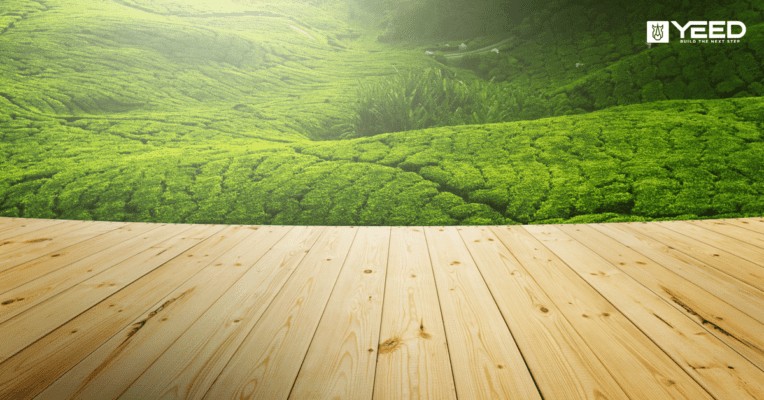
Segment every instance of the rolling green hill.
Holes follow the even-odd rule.
[[[383,18],[365,2],[291,1],[7,0],[0,8],[0,216],[158,222],[255,224],[424,225],[631,221],[764,215],[764,85],[764,27],[761,8],[746,1],[703,13],[720,18],[741,15],[748,17],[748,35],[738,44],[644,46],[644,18],[662,10],[639,11],[639,1],[622,11],[630,24],[596,23],[598,7],[580,9],[598,2],[553,1],[527,13],[525,19],[488,37],[446,41],[378,42],[396,27],[396,2],[388,2],[387,29],[367,28]],[[475,48],[509,38],[499,52],[460,57],[446,57],[461,40]],[[562,30],[548,24],[570,14],[573,26]],[[577,30],[591,21],[592,29]],[[427,48],[439,55],[425,56]]]

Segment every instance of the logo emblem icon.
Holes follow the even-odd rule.
[[[647,43],[669,43],[669,21],[647,21]]]
[[[652,36],[654,40],[659,41],[663,38],[663,30],[664,26],[660,25],[653,25],[652,27],[653,29]]]

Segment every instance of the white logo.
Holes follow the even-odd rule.
[[[674,21],[670,22],[679,31],[681,43],[708,43],[710,38],[710,43],[721,43],[726,42],[733,43],[737,42],[745,35],[747,30],[745,24],[739,21],[689,21],[684,26]],[[669,21],[647,21],[647,41],[648,47],[654,43],[669,43]],[[735,33],[738,29],[740,33]]]
[[[726,21],[726,35],[725,32],[725,21],[690,21],[684,26],[679,25],[675,20],[671,22],[680,32],[680,38],[685,40],[685,32],[690,29],[690,39],[738,39],[743,37],[746,32],[746,28],[745,24],[739,21]],[[741,32],[737,34],[733,33],[733,26],[741,27]]]
[[[647,21],[647,43],[669,43],[669,21]]]

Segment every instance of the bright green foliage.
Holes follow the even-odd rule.
[[[443,126],[467,124],[479,124],[508,121],[508,113],[517,102],[512,95],[502,92],[498,86],[474,80],[465,82],[458,77],[450,76],[441,69],[430,68],[420,72],[410,72],[406,74],[396,74],[382,82],[362,84],[358,91],[358,102],[355,107],[354,132],[361,136],[370,136],[383,133],[422,129],[435,126]]]
[[[111,117],[127,124],[118,133],[137,140],[152,140],[142,135],[163,134],[164,123],[206,128],[252,138],[287,141],[309,139],[337,139],[346,129],[346,114],[358,81],[406,68],[419,69],[432,62],[370,41],[364,42],[362,51],[348,49],[338,43],[360,35],[361,31],[336,17],[332,7],[341,5],[335,0],[323,7],[296,1],[231,2],[203,1],[188,2],[169,0],[152,1],[144,0],[97,1],[81,0],[5,0],[0,5],[0,103],[11,104],[34,114],[70,118],[98,118],[106,124]],[[131,126],[144,121],[152,121],[156,126],[141,133]]]
[[[640,0],[624,3],[551,0],[528,13],[499,52],[433,60],[409,47],[378,43],[374,29],[366,31],[363,8],[398,9],[398,2],[270,0],[233,2],[157,0],[7,0],[0,5],[0,216],[183,223],[372,225],[432,225],[631,221],[764,215],[764,99],[764,46],[761,7],[746,1],[723,7],[692,3],[689,11],[681,11],[678,2],[641,7]],[[644,20],[705,16],[722,20],[745,14],[749,33],[741,43],[707,46],[674,43],[647,48],[644,44]],[[430,27],[435,28],[460,5],[449,0]],[[466,39],[470,49],[491,45],[504,37]],[[404,27],[389,13],[388,26]]]
[[[373,225],[497,224],[547,222],[597,222],[764,214],[764,145],[760,127],[764,100],[750,100],[682,101],[614,108],[590,114],[523,122],[439,128],[380,135],[369,138],[267,149],[248,145],[248,139],[226,137],[203,139],[192,131],[186,135],[197,136],[194,144],[173,145],[172,136],[161,148],[119,134],[111,125],[107,133],[90,135],[82,127],[101,126],[19,116],[1,123],[4,138],[0,149],[7,157],[3,169],[0,214],[10,216],[106,220],[211,223]],[[13,125],[27,128],[6,129]]]

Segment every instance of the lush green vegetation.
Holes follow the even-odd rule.
[[[648,6],[638,1],[618,3],[610,15],[595,1],[553,1],[530,10],[506,31],[493,27],[479,34],[510,34],[500,51],[456,58],[446,57],[462,41],[472,50],[507,38],[500,36],[461,39],[433,33],[431,43],[379,43],[377,36],[393,39],[402,25],[402,6],[426,10],[430,2],[243,0],[237,2],[154,0],[7,0],[0,7],[0,216],[106,220],[244,224],[423,225],[630,221],[764,215],[764,69],[764,28],[761,5],[746,2],[696,9],[705,18],[746,20],[748,35],[738,44],[644,46],[644,20],[649,17],[688,19],[679,2]],[[461,4],[447,1],[433,24],[451,19]],[[362,28],[379,19],[385,13],[384,30]],[[626,17],[624,25],[604,20],[601,15]],[[424,55],[424,49],[439,53],[435,58]],[[470,12],[491,6],[488,0]]]
[[[409,72],[405,74],[397,74],[383,82],[366,83],[359,87],[358,101],[353,114],[355,118],[349,126],[349,133],[364,136],[372,136],[382,133],[407,131],[439,126],[494,123],[510,120],[510,115],[516,116],[517,100],[513,93],[503,92],[499,86],[479,80],[465,80],[442,69],[429,68],[421,72]]]
[[[514,26],[509,35],[514,39],[502,46],[499,54],[487,52],[456,58],[439,58],[444,64],[472,70],[480,77],[504,83],[510,92],[533,100],[536,117],[565,115],[602,109],[613,106],[679,99],[713,99],[764,95],[764,87],[761,82],[764,73],[764,5],[754,1],[738,1],[722,7],[701,1],[686,2],[676,1],[655,3],[642,1],[614,2],[583,2],[558,0],[549,2],[544,9],[525,18],[522,24]],[[674,40],[667,44],[645,45],[645,20],[742,20],[747,24],[748,33],[740,43],[725,43],[701,45],[690,45]],[[453,53],[453,41],[449,50],[443,47],[429,48],[437,53]]]
[[[197,139],[175,145],[170,134],[155,144],[108,133],[94,134],[85,122],[64,123],[60,120],[31,120],[19,115],[2,123],[3,143],[15,143],[3,148],[7,166],[0,177],[4,216],[143,221],[226,223],[403,225],[415,224],[504,224],[508,223],[612,221],[754,215],[764,214],[764,140],[760,126],[764,120],[764,99],[737,100],[679,101],[613,108],[589,114],[524,122],[437,128],[322,144],[304,142],[263,150],[264,144],[223,134],[215,139],[203,139],[204,128],[190,134]],[[151,123],[141,123],[144,131],[151,130]]]

